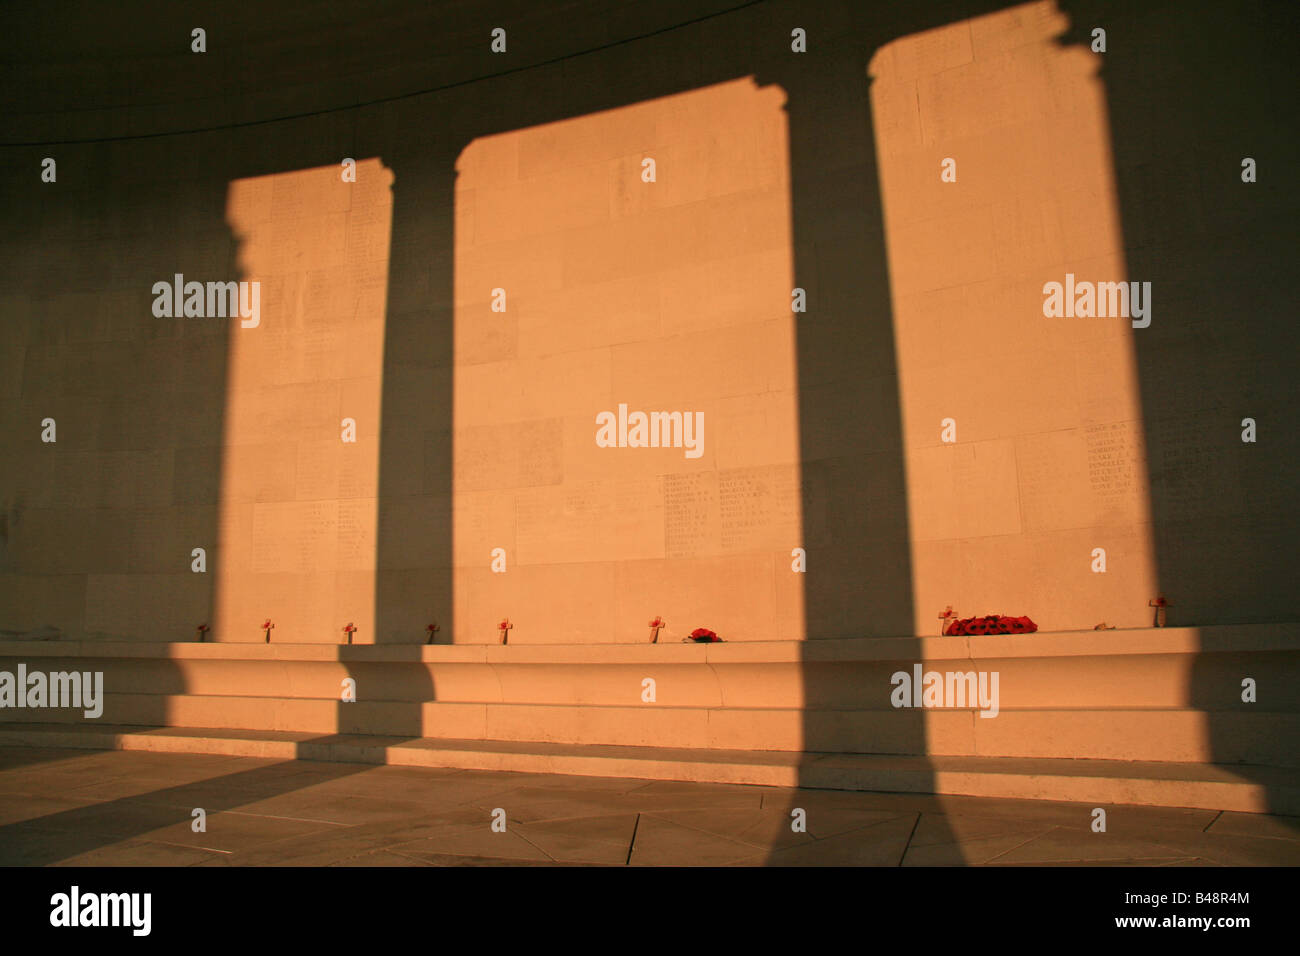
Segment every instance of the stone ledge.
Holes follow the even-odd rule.
[[[268,644],[252,642],[0,641],[0,659],[50,657],[171,659],[178,660],[397,662],[518,664],[687,663],[781,663],[859,661],[927,661],[1282,651],[1300,650],[1300,622],[1095,631],[1045,632],[1023,635],[869,638],[799,641],[752,641],[711,644],[499,644],[404,645]]]

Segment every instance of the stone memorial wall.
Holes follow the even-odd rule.
[[[422,643],[435,622],[440,642],[494,642],[508,617],[512,644],[640,642],[657,614],[667,642],[706,626],[733,642],[938,633],[937,613],[1030,615],[1044,631],[1148,626],[1150,599],[1167,590],[1182,625],[1288,619],[1288,560],[1266,558],[1294,539],[1296,508],[1283,483],[1286,341],[1269,318],[1256,339],[1217,329],[1207,312],[1227,306],[1206,275],[1172,263],[1199,244],[1227,249],[1252,227],[1273,236],[1295,197],[1239,181],[1238,136],[1221,135],[1223,150],[1173,159],[1170,177],[1256,192],[1197,212],[1189,229],[1159,233],[1162,189],[1134,190],[1144,146],[1115,141],[1111,117],[1135,96],[1123,62],[1089,48],[1086,5],[1049,2],[883,13],[761,5],[665,30],[629,22],[567,37],[552,36],[494,75],[465,23],[454,51],[419,63],[437,82],[386,74],[330,108],[295,116],[275,107],[273,75],[209,122],[194,122],[192,103],[159,101],[150,113],[108,103],[105,135],[81,138],[21,117],[0,157],[15,174],[0,181],[7,216],[0,287],[0,630],[15,636],[50,628],[67,638],[190,641],[205,622],[213,640],[283,642],[339,642]],[[192,301],[186,282],[239,284],[235,311],[210,315],[211,287]],[[794,52],[785,12],[811,18],[809,52]],[[1240,420],[1252,414],[1273,448],[1242,441]],[[1089,292],[1056,313],[1048,285]],[[1250,304],[1271,317],[1278,301],[1260,290]],[[41,181],[44,158],[57,159],[57,180]]]

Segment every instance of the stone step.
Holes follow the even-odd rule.
[[[802,751],[912,755],[1046,757],[1299,766],[1300,754],[1292,743],[1300,737],[1300,714],[1268,711],[1207,711],[1198,709],[1004,708],[991,720],[970,709],[800,709],[792,708],[673,706],[661,702],[615,706],[523,703],[368,700],[344,703],[337,699],[265,696],[124,694],[105,694],[101,721],[115,725],[291,731],[314,734],[360,734],[590,745],[657,746],[722,750]],[[13,708],[0,715],[5,722],[87,723],[81,710]]]
[[[476,770],[619,777],[731,784],[1051,800],[1103,806],[1128,804],[1300,815],[1300,771],[1247,765],[1139,762],[1076,759],[939,756],[926,757],[567,745],[550,743],[310,734],[301,732],[8,723],[0,726],[0,746],[191,753]]]
[[[1275,624],[982,637],[898,638],[736,643],[705,645],[373,645],[0,641],[0,666],[13,671],[20,664],[48,671],[100,671],[109,692],[135,694],[316,698],[337,695],[343,678],[355,678],[359,699],[608,706],[639,704],[645,678],[656,680],[658,702],[670,706],[890,710],[895,674],[911,675],[919,662],[927,673],[998,673],[1001,705],[1023,709],[1171,709],[1300,711],[1300,626]],[[1267,675],[1267,688],[1256,705],[1241,702],[1242,678]]]

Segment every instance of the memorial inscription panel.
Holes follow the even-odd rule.
[[[664,476],[664,535],[666,556],[670,559],[694,557],[716,553],[720,536],[720,527],[718,507],[718,476],[715,471],[696,474],[680,474]]]
[[[1129,514],[1140,507],[1141,497],[1145,497],[1145,475],[1146,465],[1141,427],[1136,422],[1117,422],[1088,426],[1085,431],[1089,485],[1095,500],[1106,510],[1116,509]]]

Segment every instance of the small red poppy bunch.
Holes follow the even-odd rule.
[[[978,635],[1031,633],[1037,631],[1037,626],[1028,616],[1010,617],[999,615],[990,615],[983,617],[976,617],[954,620],[943,633],[947,635]]]
[[[723,641],[715,632],[705,628],[696,628],[688,637],[683,639],[683,642],[710,643]]]

